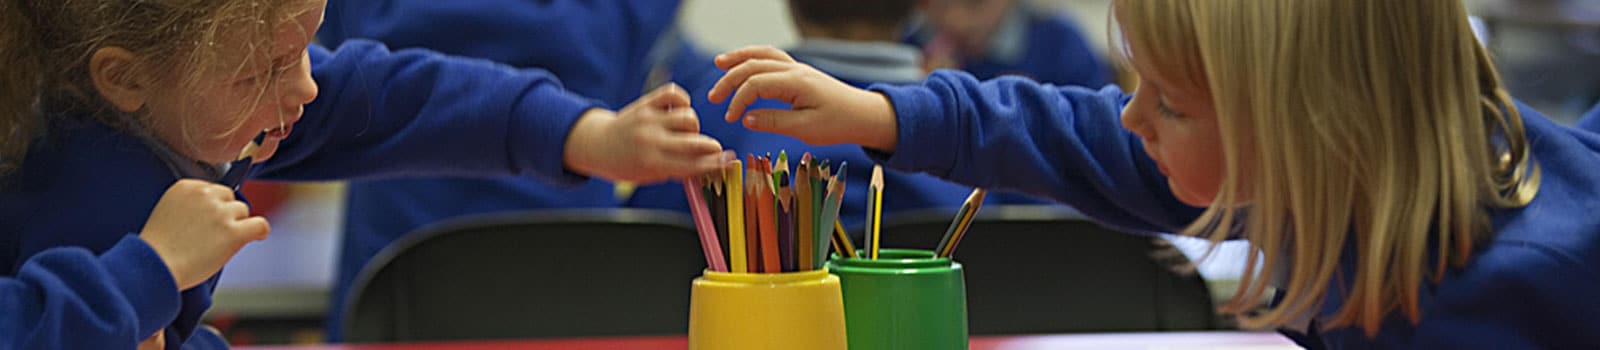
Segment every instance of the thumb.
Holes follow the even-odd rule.
[[[690,105],[691,99],[687,92],[675,83],[671,83],[656,89],[640,100],[645,106],[663,109],[668,109],[676,107],[686,107]]]
[[[251,216],[238,222],[237,225],[241,230],[241,234],[253,241],[258,241],[266,239],[270,233],[270,224],[264,217],[258,216]]]

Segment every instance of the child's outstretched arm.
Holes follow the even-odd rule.
[[[867,91],[850,87],[769,47],[750,47],[718,55],[717,65],[729,70],[708,95],[713,102],[731,99],[727,118],[731,121],[743,116],[745,125],[753,129],[786,134],[814,144],[859,143],[886,165],[900,170],[923,172],[968,185],[1021,192],[1053,198],[1099,220],[1129,229],[1173,232],[1197,218],[1202,210],[1179,202],[1138,139],[1120,125],[1120,113],[1128,98],[1114,87],[1099,91],[1042,85],[1021,78],[1003,78],[981,83],[966,73],[939,70],[921,85],[903,86],[876,85]],[[791,104],[794,110],[744,110],[756,98],[778,99]]]
[[[600,109],[596,102],[566,92],[554,77],[538,69],[519,70],[485,60],[446,56],[422,50],[391,51],[371,41],[351,40],[332,53],[320,47],[310,47],[312,73],[320,91],[274,156],[261,167],[258,177],[297,180],[314,180],[385,176],[472,176],[533,175],[554,183],[575,184],[585,179],[584,175],[642,182],[709,172],[721,167],[721,146],[715,140],[698,134],[698,122],[679,88],[653,94],[616,113]],[[587,146],[568,152],[570,146]]]

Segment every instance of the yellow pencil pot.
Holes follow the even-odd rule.
[[[847,350],[846,331],[839,278],[821,269],[802,272],[764,274],[715,272],[709,270],[693,281],[688,340],[690,349],[701,350],[793,349],[800,350]]]

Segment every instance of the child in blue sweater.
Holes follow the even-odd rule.
[[[544,71],[519,71],[485,61],[450,58],[423,51],[392,52],[372,42],[351,41],[332,52],[308,43],[322,19],[324,1],[25,1],[0,3],[0,128],[0,279],[0,349],[224,348],[220,336],[197,328],[223,264],[246,243],[265,238],[271,228],[264,218],[248,216],[248,206],[229,185],[238,185],[234,177],[309,180],[430,174],[473,176],[521,174],[574,185],[592,176],[646,182],[718,169],[726,163],[719,143],[698,133],[698,122],[682,89],[663,88],[614,113],[567,92]]]
[[[1017,190],[1052,197],[1104,222],[1138,230],[1182,232],[1215,240],[1245,238],[1260,255],[1248,262],[1266,277],[1246,276],[1229,310],[1243,311],[1271,296],[1271,307],[1241,316],[1246,326],[1280,328],[1310,348],[1600,348],[1600,298],[1600,178],[1600,135],[1559,125],[1510,99],[1488,56],[1472,35],[1462,2],[1361,0],[1257,1],[1253,0],[1153,1],[1117,0],[1113,6],[1141,84],[1131,100],[1119,90],[1046,86],[1013,77],[980,82],[961,72],[939,71],[920,85],[853,88],[770,48],[746,48],[718,56],[718,65],[730,70],[708,96],[714,101],[731,100],[727,117],[752,129],[788,134],[812,144],[858,144],[896,169],[926,172],[969,185]],[[758,96],[791,102],[792,110],[746,109]]]
[[[905,40],[922,48],[928,59],[926,66],[933,68],[947,68],[963,70],[981,79],[1010,75],[1024,76],[1042,83],[1098,87],[1111,83],[1114,78],[1112,70],[1090,46],[1077,25],[1064,14],[1037,8],[1024,0],[920,0],[921,17],[909,29]]]
[[[605,106],[622,106],[643,94],[647,85],[661,83],[650,79],[652,68],[665,65],[677,37],[674,25],[679,2],[675,0],[565,0],[532,2],[524,0],[460,1],[413,0],[348,0],[329,3],[326,22],[317,34],[320,44],[332,46],[356,38],[377,40],[392,48],[422,48],[447,54],[486,59],[517,67],[539,67],[561,79],[566,90],[595,99]],[[417,177],[366,179],[349,182],[336,273],[326,325],[328,341],[342,341],[344,298],[364,266],[390,243],[423,226],[464,215],[522,209],[553,208],[615,208],[626,203],[618,199],[613,184],[597,179],[575,186],[522,176],[481,177]],[[709,54],[698,60],[709,66]],[[673,193],[684,193],[679,185]]]
[[[850,85],[864,88],[874,83],[907,84],[922,80],[926,75],[920,68],[921,59],[915,47],[896,41],[897,29],[911,17],[915,4],[914,0],[885,0],[862,3],[851,0],[789,0],[789,16],[801,38],[799,42],[789,49],[797,61],[812,65]],[[755,132],[724,123],[727,127],[712,126],[708,121],[705,131],[731,149],[753,153],[787,151],[792,158],[808,151],[819,159],[829,160],[834,171],[848,166],[845,193],[839,220],[850,232],[859,233],[865,219],[868,185],[875,162],[858,147],[845,145],[812,146],[788,136]],[[923,174],[890,170],[884,173],[883,212],[888,213],[918,209],[959,207],[973,188]],[[708,55],[680,55],[674,78],[695,94],[707,93],[722,75]],[[671,203],[686,206],[687,200],[680,184],[664,184],[640,188],[634,199],[641,203]],[[1049,204],[1044,200],[1011,193],[994,193],[987,198],[987,204]],[[726,113],[726,106],[708,103],[696,103],[697,114],[707,118],[715,118]],[[696,65],[707,66],[704,70],[689,68]],[[703,70],[700,76],[688,75]]]

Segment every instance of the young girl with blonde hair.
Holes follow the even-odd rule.
[[[1557,125],[1508,97],[1488,56],[1474,39],[1461,1],[1317,0],[1279,1],[1233,0],[1181,1],[1118,0],[1112,5],[1127,47],[1125,55],[1141,76],[1137,93],[1130,100],[1114,86],[1097,91],[1004,78],[981,83],[960,72],[940,71],[920,85],[852,89],[772,48],[746,48],[718,56],[718,65],[730,70],[709,96],[714,102],[732,97],[728,117],[756,130],[784,133],[814,144],[854,143],[878,154],[891,168],[926,172],[966,184],[1050,196],[1104,222],[1137,230],[1182,232],[1218,240],[1245,238],[1261,256],[1248,260],[1248,269],[1263,268],[1265,278],[1246,277],[1227,310],[1244,311],[1272,296],[1271,308],[1242,316],[1246,327],[1280,327],[1311,348],[1600,348],[1600,297],[1600,172],[1600,135]],[[792,110],[744,110],[757,97],[791,102]]]
[[[268,235],[268,221],[249,214],[248,206],[232,187],[242,178],[312,180],[426,174],[535,176],[569,185],[593,176],[644,182],[720,169],[725,161],[718,142],[698,133],[698,122],[682,89],[662,88],[615,113],[567,92],[543,70],[520,71],[483,61],[446,57],[423,51],[392,52],[372,42],[352,41],[332,52],[309,43],[321,20],[326,0],[4,0],[0,2],[0,150],[0,304],[0,349],[225,348],[222,338],[197,326],[216,285],[217,272],[243,245]]]

